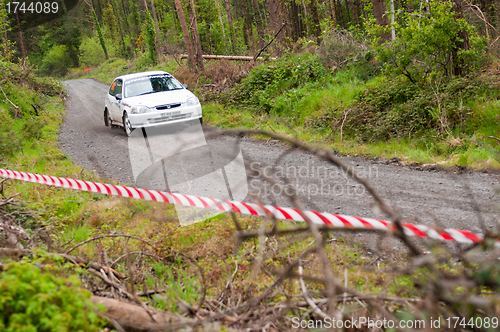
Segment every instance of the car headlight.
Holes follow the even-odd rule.
[[[145,106],[138,105],[140,106],[133,106],[131,110],[131,113],[134,114],[141,114],[151,112],[151,109],[149,107]]]
[[[198,104],[199,104],[199,99],[196,97],[191,97],[187,99],[187,105],[190,106],[194,106]]]

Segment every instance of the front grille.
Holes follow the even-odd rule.
[[[156,123],[167,122],[180,119],[189,118],[191,117],[191,113],[186,113],[188,114],[179,114],[170,116],[166,116],[150,119],[149,120],[150,123]]]
[[[172,103],[174,104],[169,104],[156,106],[157,111],[158,110],[162,110],[175,108],[181,106],[181,103]]]

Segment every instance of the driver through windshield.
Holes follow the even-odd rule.
[[[175,78],[170,75],[156,75],[152,76],[149,76],[137,78],[125,82],[124,96],[127,98],[151,93],[167,91],[183,89],[182,85]]]

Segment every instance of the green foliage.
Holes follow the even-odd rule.
[[[453,2],[447,1],[429,0],[428,6],[411,13],[403,12],[397,12],[397,21],[393,26],[396,33],[396,40],[379,44],[381,33],[387,33],[391,27],[383,27],[376,25],[374,18],[370,21],[368,30],[373,37],[373,43],[379,58],[385,65],[388,70],[398,75],[404,75],[412,82],[417,83],[434,82],[444,76],[462,75],[480,66],[485,61],[486,39],[478,36],[473,27],[464,20],[457,18],[453,9]],[[469,48],[463,47],[464,33],[468,35]]]
[[[149,289],[154,289],[162,286],[163,284],[168,285],[164,294],[158,294],[153,297],[154,303],[156,307],[162,310],[167,310],[171,311],[176,309],[177,303],[172,300],[175,299],[181,299],[188,303],[195,303],[200,300],[202,286],[198,276],[189,271],[189,267],[187,264],[183,264],[180,258],[176,258],[175,262],[172,262],[167,265],[163,263],[155,263],[152,265],[153,275],[145,280]]]
[[[80,29],[70,20],[56,20],[34,29],[34,36],[32,37],[36,42],[36,48],[29,56],[30,62],[38,65],[38,72],[40,75],[55,76],[61,76],[65,74],[70,67],[79,67],[79,60],[80,46],[82,39]]]
[[[0,45],[0,60],[3,60],[8,61],[12,59],[13,55],[14,43],[13,43],[9,40],[5,41],[3,39]],[[4,33],[3,32],[9,29],[9,25],[7,20],[6,19],[8,15],[7,9],[5,5],[4,6],[4,1],[0,1],[0,32]]]
[[[81,49],[81,53],[79,59],[81,66],[86,68],[96,66],[105,62],[106,60],[105,56],[102,49],[99,39],[96,35],[92,37],[87,37],[83,39],[80,49]]]
[[[26,87],[43,95],[50,96],[55,96],[64,94],[63,86],[60,82],[52,78],[35,76],[36,68],[30,64],[21,66],[13,63],[0,61],[0,67],[5,75],[11,83],[18,85],[21,87]],[[37,101],[26,97],[26,95],[22,95],[25,91],[21,92],[19,87],[13,87],[12,92],[15,93],[21,93],[21,99],[17,102],[23,102],[32,109],[30,102],[34,102],[37,103]]]
[[[4,112],[0,110],[0,161],[6,156],[11,155],[19,150],[21,146],[20,144],[21,138],[19,134],[13,126],[13,120]]]
[[[139,13],[140,13],[139,8],[136,1],[132,0],[129,0],[129,4],[130,12],[127,17],[127,22],[130,28],[134,33],[135,38],[137,38],[140,32],[141,20]]]
[[[46,121],[41,115],[45,102],[44,95],[51,96],[62,93],[62,86],[53,80],[48,78],[39,78],[34,75],[34,71],[32,67],[21,66],[7,62],[0,61],[1,72],[0,76],[4,81],[2,87],[7,97],[13,103],[18,107],[17,109],[4,98],[0,98],[0,162],[5,158],[12,155],[24,147],[26,143],[32,142],[37,140],[42,136],[43,132],[42,128],[46,125]],[[33,106],[37,107],[39,113],[38,117]]]
[[[367,81],[380,75],[382,71],[382,66],[381,62],[376,59],[375,53],[372,49],[367,51],[359,53],[355,56],[348,62],[347,67],[351,69],[355,77],[363,81]]]
[[[116,16],[114,12],[113,7],[110,2],[104,7],[103,12],[103,19],[107,28],[107,32],[109,33],[109,38],[114,41],[116,39],[117,35],[117,29],[118,29],[116,20]]]
[[[307,83],[319,81],[328,71],[321,62],[319,58],[309,53],[299,56],[287,55],[276,61],[271,64],[263,64],[253,69],[250,73],[248,77],[243,80],[241,84],[236,87],[233,92],[233,100],[243,105],[262,110],[268,113],[276,109],[275,104],[275,100],[279,95],[283,94],[292,89],[300,87]]]
[[[63,269],[56,264],[43,260],[35,263],[25,261],[8,263],[0,274],[0,330],[7,332],[65,331],[70,332],[82,331],[95,332],[102,330],[102,323],[95,312],[95,308],[91,301],[89,292],[81,289],[79,279],[74,275],[67,277],[63,275]]]
[[[102,31],[95,13],[94,9],[91,10],[92,14],[94,21],[94,22],[98,36],[100,43],[106,58],[106,60],[108,59],[108,55],[106,47],[105,42]]]
[[[146,42],[148,46],[149,58],[151,62],[152,66],[156,64],[156,45],[155,47],[156,39],[156,34],[154,26],[154,22],[152,17],[149,11],[147,11],[147,24],[144,25],[146,40]]]
[[[42,74],[55,76],[60,77],[64,76],[67,72],[72,62],[68,49],[67,45],[55,45],[46,53],[40,65],[39,70]]]
[[[459,130],[461,134],[472,134],[474,130],[472,112],[470,104],[481,95],[487,95],[494,92],[494,88],[480,79],[471,77],[465,77],[446,81],[441,83],[423,87],[401,79],[382,78],[374,82],[363,92],[359,95],[349,110],[339,113],[339,120],[348,112],[345,125],[345,130],[362,139],[372,141],[381,139],[385,140],[390,138],[416,136],[428,133],[449,135],[454,130]]]

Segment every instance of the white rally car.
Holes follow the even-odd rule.
[[[135,128],[156,126],[185,121],[202,120],[202,109],[198,98],[170,74],[163,71],[151,71],[120,76],[115,79],[111,85],[105,100],[104,121],[106,126],[122,126],[128,137]]]

